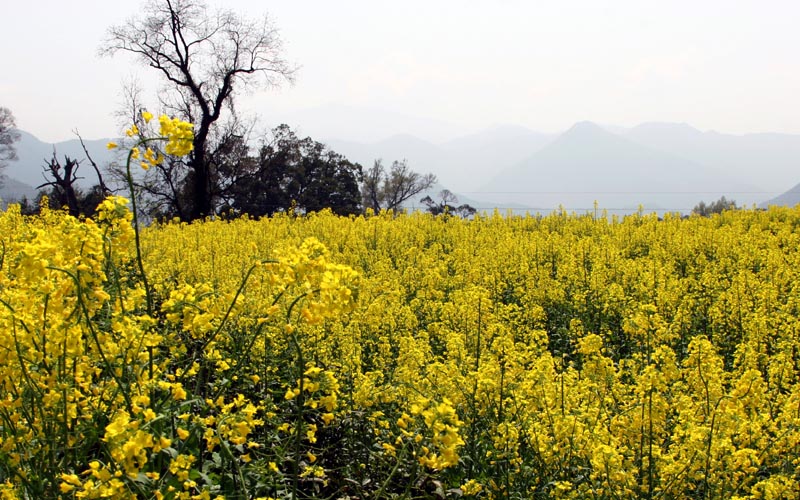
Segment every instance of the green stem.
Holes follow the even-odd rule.
[[[87,327],[98,350],[98,353],[104,365],[108,370],[110,374],[117,384],[116,392],[121,393],[126,403],[126,410],[130,413],[132,413],[133,404],[131,399],[120,376],[116,372],[115,367],[110,363],[101,344],[97,333],[94,327],[87,307],[85,303],[83,292],[80,282],[79,277],[66,270],[48,265],[48,269],[62,272],[71,278],[75,283],[78,303],[85,319]]]
[[[131,201],[136,252],[137,259],[137,263],[145,289],[148,315],[153,316],[152,291],[148,282],[143,263],[141,248],[137,206],[136,203],[136,197],[131,170],[131,161],[133,157],[133,153],[139,146],[143,146],[149,142],[168,140],[166,137],[157,137],[153,138],[140,139],[129,151],[126,163],[126,179],[131,196]]]

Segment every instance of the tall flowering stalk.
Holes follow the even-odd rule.
[[[127,137],[139,137],[138,141],[133,145],[128,153],[126,164],[126,179],[130,193],[135,235],[135,243],[137,255],[137,263],[146,292],[148,314],[153,315],[152,295],[145,271],[141,254],[140,241],[140,232],[135,192],[131,168],[132,161],[138,161],[141,167],[145,170],[164,162],[165,158],[163,154],[152,149],[148,144],[166,141],[164,149],[167,154],[178,157],[188,155],[193,149],[194,132],[192,123],[162,115],[159,118],[159,135],[152,137],[144,137],[135,123],[126,132]],[[145,110],[141,115],[146,125],[152,120],[153,114]],[[111,141],[106,147],[113,149],[119,146]]]

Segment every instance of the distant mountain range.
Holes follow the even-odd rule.
[[[795,205],[800,200],[800,135],[778,134],[733,135],[700,131],[686,124],[647,123],[631,128],[598,125],[590,122],[580,122],[561,134],[547,134],[516,126],[500,126],[440,142],[428,141],[410,134],[396,134],[382,140],[359,142],[338,138],[321,138],[330,148],[367,168],[378,158],[387,166],[396,160],[407,160],[410,168],[421,173],[434,173],[440,181],[435,188],[418,196],[431,195],[435,200],[441,189],[447,188],[457,195],[460,203],[467,203],[482,210],[496,208],[547,212],[558,207],[579,211],[593,210],[595,200],[601,209],[608,209],[613,213],[630,213],[642,206],[647,210],[687,212],[700,201],[710,202],[724,196],[742,206],[777,204]],[[10,163],[0,197],[5,200],[18,199],[23,194],[30,198],[35,186],[43,183],[42,167],[55,151],[61,160],[66,156],[82,159],[86,156],[77,138],[50,145],[21,130],[22,139],[16,144],[19,160]],[[102,166],[115,160],[115,152],[106,150],[107,139],[84,141],[96,163]],[[96,180],[90,165],[85,160],[80,172],[83,187],[93,185]],[[407,206],[420,207],[419,200],[414,199]]]
[[[602,209],[623,213],[637,210],[639,204],[649,211],[688,211],[700,200],[725,196],[748,204],[757,201],[758,188],[740,181],[727,173],[671,153],[640,144],[622,136],[614,134],[590,122],[580,122],[526,160],[502,171],[479,191],[499,202],[512,201],[543,210],[561,206],[569,210],[583,211],[592,210],[595,202]]]
[[[724,196],[742,206],[772,202],[776,204],[794,204],[800,202],[800,186],[796,186],[797,193],[778,196],[800,180],[800,136],[785,134],[758,134],[734,135],[700,131],[685,124],[647,123],[631,128],[599,125],[582,121],[561,134],[545,134],[514,126],[498,127],[438,144],[405,134],[370,143],[326,140],[333,149],[368,168],[379,157],[388,165],[394,160],[407,159],[412,170],[435,173],[440,182],[462,198],[468,197],[483,209],[527,207],[533,211],[548,211],[560,207],[580,211],[592,210],[595,202],[614,213],[630,213],[642,206],[647,210],[688,212],[700,201],[711,202]]]
[[[685,124],[655,123],[646,123],[630,129],[624,136],[632,141],[682,157],[723,172],[748,183],[757,185],[773,196],[800,181],[800,136],[787,134],[765,133],[738,135],[725,134],[712,131],[702,132]]]
[[[37,195],[36,189],[28,184],[23,183],[14,179],[14,178],[5,177],[0,180],[0,209],[4,209],[8,203],[16,203],[21,202],[25,199],[32,201],[34,201]]]
[[[434,144],[409,134],[395,135],[375,143],[359,143],[333,139],[324,141],[330,148],[367,168],[377,159],[382,159],[387,166],[396,160],[407,160],[410,167],[415,171],[424,173],[431,172],[437,175],[440,182],[454,192],[477,192],[479,188],[494,177],[497,167],[501,168],[513,165],[525,160],[553,140],[557,136],[539,133],[521,127],[505,126],[492,128],[480,133],[472,134],[438,144]]]
[[[772,205],[793,207],[800,204],[800,184],[797,184],[787,191],[775,197],[760,203],[758,208],[767,208]]]
[[[26,131],[19,130],[21,138],[14,145],[17,152],[18,160],[9,162],[8,167],[1,173],[5,176],[0,182],[0,200],[6,203],[19,201],[23,197],[33,200],[36,196],[36,187],[48,181],[43,174],[46,163],[56,154],[60,162],[64,163],[66,155],[72,159],[77,159],[82,162],[78,172],[78,186],[89,187],[97,183],[96,175],[91,165],[86,159],[86,155],[78,138],[56,143],[45,143]],[[99,139],[95,140],[84,140],[86,147],[94,161],[102,168],[116,159],[116,152],[108,150],[106,146],[110,139]]]

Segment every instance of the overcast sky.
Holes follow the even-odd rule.
[[[470,132],[500,124],[518,124],[543,132],[559,132],[579,120],[626,126],[648,121],[685,122],[703,130],[739,133],[772,131],[800,134],[800,28],[800,3],[796,0],[690,0],[552,1],[518,0],[290,1],[226,0],[225,6],[257,17],[267,12],[283,36],[287,58],[301,67],[294,87],[258,92],[241,100],[241,106],[259,114],[268,124],[293,116],[319,116],[302,110],[339,107],[400,113],[452,125],[452,130]],[[120,131],[112,112],[120,107],[122,81],[135,77],[155,89],[154,72],[121,53],[112,60],[96,56],[107,28],[136,14],[140,1],[115,2],[92,0],[30,0],[6,2],[0,22],[0,105],[12,109],[19,127],[47,141],[69,139],[74,128],[87,138],[111,137]],[[333,139],[336,120],[318,130]]]

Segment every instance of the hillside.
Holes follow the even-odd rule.
[[[523,162],[501,172],[479,191],[484,196],[501,203],[510,202],[522,203],[536,209],[548,210],[561,206],[569,210],[584,211],[592,209],[596,200],[601,208],[620,213],[634,211],[641,205],[646,209],[655,209],[663,211],[689,211],[700,199],[716,199],[723,196],[751,203],[751,193],[757,189],[730,177],[725,173],[663,151],[642,145],[610,132],[591,122],[581,122]]]
[[[700,201],[710,202],[724,195],[741,206],[798,203],[800,199],[796,194],[800,160],[800,136],[785,134],[757,134],[735,135],[701,131],[686,124],[651,122],[628,128],[582,122],[560,135],[540,133],[520,126],[502,125],[439,142],[420,137],[436,137],[424,127],[413,135],[405,133],[370,142],[347,140],[347,129],[340,129],[343,138],[332,138],[325,141],[330,148],[368,169],[376,159],[382,159],[387,166],[395,160],[407,160],[410,168],[421,173],[431,172],[437,176],[440,185],[428,193],[435,198],[439,189],[448,188],[466,203],[484,208],[529,208],[546,211],[560,206],[580,211],[593,209],[595,200],[603,207],[615,213],[629,213],[642,205],[647,209],[688,211]],[[45,182],[42,167],[55,151],[61,161],[66,156],[83,160],[79,185],[89,188],[96,180],[78,139],[49,144],[22,130],[21,140],[16,144],[19,160],[10,163],[5,173],[9,181],[3,197],[10,200],[30,195],[32,188]],[[114,153],[106,149],[107,139],[86,140],[86,145],[95,161],[103,167],[116,159]],[[412,207],[420,200],[410,200]]]
[[[31,201],[35,200],[37,194],[35,188],[10,177],[0,178],[0,208],[4,208],[10,203],[16,203],[21,201],[25,198]]]
[[[30,186],[36,187],[47,181],[43,174],[43,166],[56,154],[59,160],[63,162],[65,156],[80,159],[82,166],[78,172],[79,177],[78,184],[83,187],[89,187],[97,182],[95,173],[87,160],[82,146],[77,138],[56,143],[47,143],[40,140],[30,133],[20,130],[20,139],[15,145],[17,152],[18,160],[10,162],[3,173],[9,178]],[[107,150],[106,145],[110,139],[97,139],[93,140],[83,140],[91,156],[98,165],[104,166],[116,159],[116,152]]]
[[[726,173],[730,177],[757,187],[759,192],[755,194],[759,201],[776,196],[795,184],[800,178],[800,136],[787,134],[765,133],[737,135],[720,133],[712,131],[702,132],[686,124],[662,123],[645,123],[631,129],[625,134],[626,138],[643,145],[657,149]]]
[[[767,208],[770,206],[784,206],[793,207],[800,204],[800,184],[797,184],[787,191],[777,196],[759,204],[759,208]]]
[[[440,182],[454,192],[473,192],[492,178],[498,171],[515,164],[529,157],[555,137],[551,135],[535,132],[523,127],[502,126],[463,136],[438,144],[424,140],[409,134],[400,134],[375,142],[358,142],[334,139],[325,141],[332,149],[361,164],[366,168],[370,167],[376,159],[382,159],[387,166],[393,161],[406,159],[414,171],[435,174]]]

